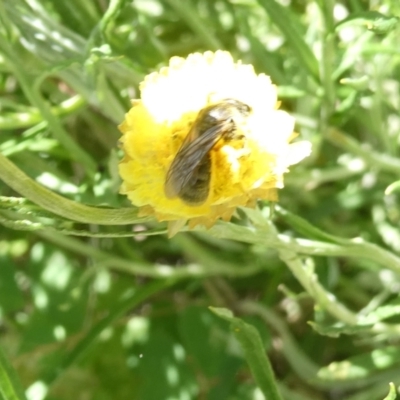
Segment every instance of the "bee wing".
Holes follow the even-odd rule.
[[[200,163],[207,154],[224,134],[231,125],[231,121],[225,120],[208,129],[201,135],[192,139],[195,135],[192,131],[187,135],[174,159],[173,160],[168,171],[165,183],[165,193],[168,198],[172,198],[178,196],[182,190],[188,183],[192,179],[195,172]]]

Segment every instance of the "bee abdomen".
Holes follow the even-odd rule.
[[[186,204],[194,206],[203,204],[207,200],[209,193],[210,184],[211,176],[211,160],[209,155],[207,154],[200,163],[197,170],[192,179],[182,190],[179,196]]]

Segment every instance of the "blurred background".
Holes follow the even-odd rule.
[[[388,383],[400,384],[400,311],[399,154],[400,3],[396,0],[185,0],[0,0],[0,346],[5,357],[0,357],[2,368],[20,381],[30,400],[117,400],[264,399],[260,377],[255,378],[254,365],[227,322],[208,310],[210,306],[227,308],[258,330],[264,348],[255,347],[260,356],[268,355],[283,399],[297,400],[379,400],[396,398]],[[123,154],[118,147],[119,125],[134,98],[139,98],[138,85],[145,75],[166,65],[170,57],[217,49],[229,50],[235,59],[254,65],[256,72],[269,74],[278,88],[281,107],[296,117],[296,132],[314,145],[312,155],[288,172],[276,211],[271,215],[269,205],[261,203],[253,213],[240,209],[231,223],[219,224],[209,231],[183,232],[168,240],[163,223],[139,217],[126,198],[118,194],[120,183],[117,166]],[[6,395],[6,380],[2,375],[0,397],[23,399]],[[86,219],[84,205],[94,207]]]

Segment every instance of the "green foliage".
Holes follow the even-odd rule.
[[[400,261],[399,162],[400,98],[400,3],[396,0],[307,0],[186,0],[108,0],[0,0],[0,400],[34,400],[98,399],[102,400],[277,399],[304,400],[394,400],[400,380],[400,324],[399,313]],[[283,108],[295,116],[300,137],[313,143],[312,155],[286,175],[279,203],[272,211],[267,203],[255,209],[241,209],[231,222],[220,222],[209,230],[199,229],[167,239],[165,225],[141,216],[118,191],[119,133],[117,127],[138,92],[138,85],[146,74],[166,64],[171,56],[222,48],[270,76],[277,85]]]

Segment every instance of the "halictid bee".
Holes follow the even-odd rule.
[[[230,139],[234,139],[236,128],[235,119],[247,117],[251,110],[249,106],[235,99],[228,98],[202,109],[197,116],[181,146],[171,164],[167,173],[164,189],[167,198],[173,198],[178,197],[185,203],[190,206],[195,206],[200,205],[206,201],[209,193],[211,176],[211,159],[209,153],[221,138]]]

